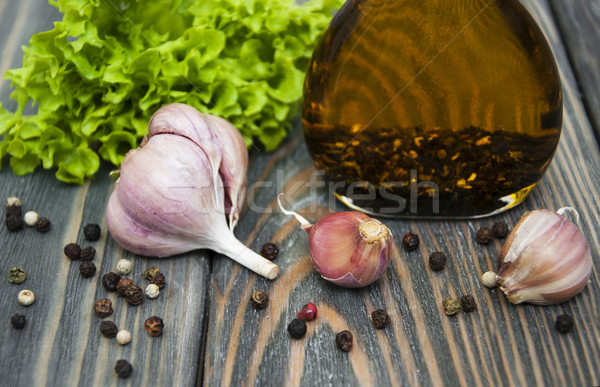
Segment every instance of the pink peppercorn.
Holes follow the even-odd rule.
[[[313,303],[309,302],[297,315],[298,319],[303,320],[312,320],[316,318],[318,313],[316,306]]]

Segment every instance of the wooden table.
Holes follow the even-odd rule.
[[[263,182],[249,193],[255,204],[266,209],[262,212],[246,211],[235,234],[255,251],[268,241],[274,241],[282,249],[277,261],[283,272],[275,282],[263,279],[225,258],[204,250],[171,259],[150,259],[134,256],[118,247],[106,231],[104,209],[112,187],[107,166],[81,187],[58,182],[51,171],[40,171],[24,177],[13,176],[5,159],[0,174],[0,200],[15,194],[23,200],[25,211],[34,210],[52,220],[52,230],[43,235],[30,228],[13,234],[0,227],[0,306],[5,328],[0,331],[0,384],[8,386],[125,385],[331,385],[598,385],[600,381],[600,283],[597,268],[583,292],[569,302],[555,306],[511,305],[500,291],[481,287],[480,274],[494,268],[501,242],[482,247],[472,238],[478,228],[502,219],[512,226],[526,210],[572,206],[580,210],[580,225],[589,242],[598,269],[600,251],[598,198],[600,194],[600,153],[596,136],[600,127],[600,29],[600,3],[596,0],[523,0],[545,32],[556,55],[563,82],[565,115],[561,142],[553,162],[544,179],[520,207],[496,217],[474,221],[386,221],[398,239],[410,230],[421,236],[420,249],[409,253],[396,249],[390,269],[380,281],[361,290],[338,288],[321,279],[310,262],[306,236],[291,219],[275,210],[275,196],[281,189],[293,194],[299,209],[317,203],[320,214],[344,209],[339,203],[329,203],[325,189],[312,190],[305,184],[314,169],[299,130],[294,131],[280,149],[271,154],[252,151],[249,182]],[[0,73],[21,65],[21,50],[33,33],[49,29],[61,14],[40,0],[5,0],[0,3]],[[158,264],[168,281],[159,298],[131,307],[101,286],[101,279],[123,256],[134,261],[133,280],[143,285],[142,271]],[[113,301],[115,313],[108,318],[134,335],[131,343],[125,347],[101,336],[97,328],[102,320],[91,311],[95,300],[107,297]],[[86,280],[79,275],[77,262],[71,263],[62,253],[63,246],[71,241],[96,247],[98,274]],[[303,340],[292,340],[285,329],[305,302],[313,301],[319,309],[318,319],[308,324],[308,333]],[[472,293],[478,304],[477,312],[449,317],[442,312],[442,298]],[[142,328],[147,316],[160,315],[167,324],[162,337],[150,338]],[[338,350],[334,343],[335,333],[346,328],[354,332],[355,344],[350,354]],[[434,250],[446,251],[449,263],[443,272],[433,272],[427,268],[427,256]],[[380,332],[373,329],[368,315],[377,308],[387,308],[392,323]],[[567,335],[558,334],[553,325],[557,316],[566,312],[574,317],[577,327]],[[256,288],[270,293],[269,308],[256,312],[247,301]],[[129,359],[135,371],[129,380],[118,380],[112,368],[117,359]],[[85,242],[81,228],[88,223],[100,223],[103,231],[99,242]],[[19,266],[27,270],[27,280],[19,286],[5,281],[10,267]],[[35,292],[36,303],[26,308],[17,303],[17,292],[26,288]],[[27,326],[21,331],[11,329],[8,320],[15,312],[27,315]],[[3,82],[0,98],[9,109],[15,104],[8,100],[9,82]]]

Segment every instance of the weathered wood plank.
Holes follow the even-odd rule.
[[[597,135],[600,135],[600,113],[598,109],[600,105],[600,11],[600,3],[596,1],[578,0],[567,1],[551,0],[550,2],[573,67],[587,112]]]
[[[106,231],[104,210],[113,185],[108,176],[110,168],[104,165],[95,179],[80,187],[65,184],[56,180],[53,171],[40,171],[24,177],[13,176],[5,159],[0,174],[0,196],[2,212],[2,225],[0,229],[0,292],[3,296],[0,305],[6,327],[0,335],[0,384],[12,386],[114,385],[118,381],[113,369],[116,360],[123,358],[133,363],[134,373],[126,385],[195,385],[200,371],[203,326],[205,321],[206,291],[211,263],[206,252],[196,252],[165,260],[135,257],[119,248]],[[60,19],[60,14],[46,3],[33,0],[10,0],[0,2],[0,68],[2,73],[8,68],[20,67],[22,58],[21,46],[26,45],[32,34],[52,28],[52,21]],[[166,276],[167,284],[156,301],[147,299],[139,306],[130,306],[121,298],[105,290],[101,284],[102,275],[113,270],[117,261],[123,257],[134,261],[134,269],[130,276],[139,286],[145,287],[147,281],[141,277],[143,271],[151,265],[158,265]],[[34,210],[52,220],[52,229],[47,235],[28,228],[17,233],[9,233],[4,226],[4,199],[9,196],[19,196],[23,202],[23,211]],[[113,302],[114,314],[106,318],[132,333],[132,342],[126,346],[119,346],[114,339],[103,338],[98,331],[102,319],[93,313],[93,303],[99,298],[110,298]],[[82,246],[93,245],[98,252],[94,260],[97,267],[96,276],[87,279],[80,276],[77,261],[71,263],[63,254],[63,245],[78,241]],[[153,315],[163,317],[165,328],[162,337],[152,338],[144,330],[145,319]],[[88,223],[100,223],[103,229],[102,238],[96,242],[85,242],[81,228]],[[27,280],[21,285],[11,284],[6,280],[10,267],[20,266],[27,271]],[[31,289],[36,295],[36,303],[26,308],[17,303],[17,294],[22,289]],[[10,328],[8,318],[16,313],[27,315],[27,325],[21,332]],[[15,108],[13,101],[8,100],[9,82],[2,82],[0,92],[0,99],[7,108]]]
[[[251,188],[251,208],[245,212],[237,230],[238,236],[256,251],[267,241],[279,243],[281,250],[277,263],[283,268],[281,277],[272,282],[259,278],[222,257],[216,257],[213,264],[209,329],[204,378],[205,384],[264,385],[453,385],[565,385],[596,384],[600,382],[600,357],[596,349],[600,333],[597,321],[600,294],[598,273],[594,272],[585,290],[570,302],[554,306],[511,305],[498,289],[490,290],[480,285],[480,275],[494,269],[502,241],[481,247],[474,239],[477,228],[501,219],[513,226],[525,211],[538,208],[558,209],[563,206],[575,206],[580,212],[580,225],[592,248],[595,266],[599,264],[600,240],[596,226],[600,221],[594,198],[600,194],[600,157],[594,136],[575,86],[575,79],[547,2],[530,0],[523,2],[542,26],[555,52],[564,84],[565,114],[563,133],[558,151],[548,173],[526,201],[516,209],[493,218],[474,221],[385,221],[399,241],[407,231],[417,232],[421,237],[420,249],[407,253],[397,248],[390,268],[381,280],[363,289],[354,290],[338,288],[321,279],[310,263],[306,233],[300,230],[293,219],[278,212],[275,202],[276,193],[285,192],[295,201],[296,209],[312,221],[326,213],[346,209],[333,200],[325,187],[315,188],[315,170],[298,130],[274,155],[254,153],[249,182],[261,184]],[[320,310],[318,319],[309,323],[307,336],[299,341],[292,341],[285,328],[306,301],[313,301]],[[479,304],[476,313],[448,317],[442,311],[441,300],[448,296],[458,297],[471,293]],[[334,333],[348,328],[355,334],[355,347],[348,355],[335,348]],[[369,312],[382,307],[389,311],[392,323],[385,330],[376,332],[371,325]],[[575,318],[578,327],[567,335],[559,335],[554,328],[555,317],[566,312]],[[427,263],[429,254],[437,250],[445,251],[449,260],[447,268],[439,273],[430,271]],[[249,304],[250,295],[257,289],[268,292],[271,300],[266,310],[256,311]]]

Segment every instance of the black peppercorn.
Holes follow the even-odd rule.
[[[21,231],[19,230],[23,229],[24,225],[23,219],[19,216],[15,216],[11,215],[6,217],[5,225],[9,231],[14,232]]]
[[[481,244],[487,244],[492,240],[493,236],[493,232],[490,228],[486,227],[481,227],[478,231],[476,235],[476,237],[477,241]]]
[[[125,379],[130,377],[133,371],[133,366],[127,361],[123,359],[119,360],[115,363],[114,370],[118,377],[121,378]]]
[[[474,298],[470,295],[463,295],[460,300],[460,303],[462,308],[464,312],[471,312],[475,310],[476,308],[476,303]]]
[[[305,336],[307,330],[307,326],[305,322],[304,321],[297,318],[296,318],[292,320],[292,322],[288,325],[287,329],[290,335],[295,339],[300,339]]]
[[[115,338],[118,332],[118,329],[116,325],[113,321],[103,321],[100,325],[99,329],[102,335],[107,338]]]
[[[23,329],[26,323],[26,318],[24,315],[18,314],[14,314],[10,319],[11,325],[12,325],[14,329]]]
[[[338,348],[346,352],[350,351],[352,349],[353,343],[353,336],[351,332],[347,330],[346,330],[339,332],[336,336],[336,344]]]
[[[81,249],[79,245],[75,243],[70,243],[65,246],[63,250],[65,255],[71,260],[75,260],[79,259],[81,251]]]
[[[429,265],[431,269],[435,271],[439,271],[443,269],[445,267],[447,259],[446,258],[445,254],[442,252],[434,252],[430,255],[429,260]]]
[[[111,291],[116,291],[116,287],[121,277],[119,274],[113,272],[109,272],[102,277],[102,284],[105,288],[106,290]]]
[[[574,321],[572,317],[568,315],[564,314],[557,317],[555,325],[557,330],[561,333],[566,333],[570,331],[573,327],[574,325]]]
[[[157,316],[153,316],[148,318],[145,322],[145,329],[150,336],[156,337],[161,335],[164,327],[164,323],[162,319]]]
[[[95,256],[96,251],[94,247],[90,246],[89,246],[82,249],[79,256],[81,260],[87,261],[92,260]]]
[[[7,218],[11,216],[20,217],[22,217],[22,210],[21,205],[11,205],[6,207],[6,216]]]
[[[275,259],[278,254],[279,250],[276,244],[269,242],[267,243],[266,243],[262,246],[260,254],[265,258],[271,260]]]
[[[268,294],[262,291],[258,290],[257,290],[253,292],[251,299],[251,303],[254,308],[260,310],[258,309],[263,309],[267,306],[269,299]]]
[[[100,299],[95,302],[94,309],[95,312],[98,316],[103,318],[108,316],[112,314],[113,313],[112,304],[112,303],[110,299]]]
[[[84,236],[86,240],[91,241],[95,241],[99,239],[100,237],[101,230],[99,225],[97,224],[88,224],[84,226]]]
[[[96,267],[94,263],[90,261],[84,261],[80,264],[79,269],[80,273],[83,277],[88,278],[93,276],[96,272]]]
[[[389,316],[386,311],[382,309],[374,310],[371,314],[373,324],[376,329],[382,329],[386,327],[389,322]]]
[[[496,238],[501,239],[507,236],[509,230],[507,224],[504,222],[500,222],[493,223],[492,230],[493,233]]]
[[[152,277],[150,281],[151,284],[153,284],[157,285],[160,289],[164,288],[165,284],[165,277],[162,273],[158,273],[158,274]]]
[[[134,285],[133,281],[129,278],[121,278],[117,284],[116,289],[117,293],[121,296],[125,296],[127,290],[130,286],[134,286]]]
[[[42,217],[37,220],[35,226],[38,232],[45,233],[49,231],[51,227],[51,223],[48,218]]]
[[[142,275],[143,277],[149,281],[151,281],[153,277],[161,273],[159,268],[155,266],[151,266],[151,267],[144,271]]]
[[[139,287],[135,285],[130,285],[126,290],[124,296],[127,302],[132,305],[138,305],[142,303],[144,298],[144,294],[143,290]]]
[[[405,249],[405,250],[410,251],[417,249],[420,243],[418,235],[409,232],[409,233],[405,234],[402,242]]]

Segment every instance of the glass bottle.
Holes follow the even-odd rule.
[[[338,198],[354,209],[381,215],[427,218],[470,218],[495,214],[519,204],[540,180],[550,163],[559,141],[562,119],[562,97],[559,74],[551,50],[540,29],[518,0],[349,0],[335,16],[314,52],[305,81],[303,108],[303,125],[306,142],[317,167],[323,170]]]

